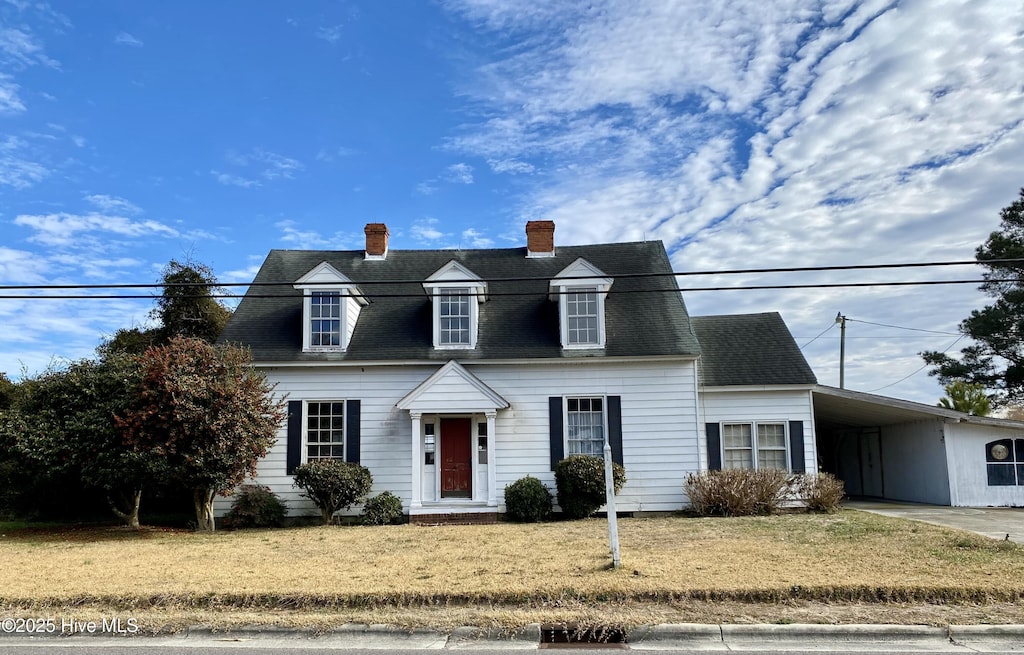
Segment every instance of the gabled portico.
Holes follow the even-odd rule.
[[[433,513],[450,506],[496,508],[495,428],[497,412],[510,406],[504,398],[455,360],[450,360],[399,401],[395,407],[410,412],[412,452],[411,463],[412,487],[409,514]]]

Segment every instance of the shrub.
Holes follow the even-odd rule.
[[[584,518],[590,516],[606,502],[606,496],[603,458],[585,455],[573,455],[559,462],[555,471],[558,504],[567,518]],[[626,481],[625,470],[620,464],[613,463],[614,493],[618,493]]]
[[[776,514],[791,494],[797,481],[785,471],[774,469],[730,469],[688,475],[684,483],[684,490],[689,498],[693,512],[702,516],[738,516]]]
[[[222,522],[228,527],[235,528],[254,528],[281,527],[284,523],[287,510],[283,501],[267,487],[255,485],[243,485],[235,497],[230,510]]]
[[[393,525],[402,523],[404,519],[401,499],[388,491],[385,491],[366,501],[362,513],[362,522],[367,525]]]
[[[816,512],[832,513],[838,510],[845,495],[844,482],[827,473],[819,473],[815,475],[805,475],[800,478],[797,487],[797,492],[809,511]]]
[[[547,520],[551,516],[553,499],[552,495],[542,482],[536,478],[527,476],[505,487],[506,516],[510,519],[517,522],[537,522]]]
[[[321,511],[323,525],[330,525],[335,513],[349,508],[367,495],[372,487],[372,476],[368,469],[357,464],[344,462],[340,460],[318,460],[296,467],[294,475],[294,486],[301,488]]]

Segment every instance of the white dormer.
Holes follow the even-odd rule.
[[[557,299],[559,307],[560,340],[563,349],[589,349],[604,348],[606,341],[605,316],[605,305],[606,295],[614,281],[583,258],[579,258],[556,275],[549,284],[551,295]]]
[[[433,344],[435,349],[474,349],[477,343],[479,315],[479,305],[486,300],[487,283],[453,259],[432,274],[422,285],[431,299],[432,306]]]
[[[350,279],[326,262],[322,262],[296,281],[293,286],[303,291],[303,352],[341,352],[347,349],[361,308],[368,304],[361,291]]]

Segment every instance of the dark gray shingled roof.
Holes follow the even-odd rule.
[[[709,386],[816,384],[816,379],[779,313],[770,313],[693,317],[691,321],[702,348],[701,371],[703,384]]]
[[[251,348],[256,362],[488,359],[512,359],[697,355],[701,352],[674,277],[618,278],[627,273],[672,273],[671,265],[661,241],[558,247],[553,258],[526,258],[526,248],[463,250],[391,250],[384,261],[365,261],[363,251],[315,251],[271,250],[254,282],[294,282],[324,260],[353,281],[371,301],[363,307],[346,353],[301,353],[302,308],[300,291],[289,286],[251,287],[222,334],[221,341],[241,343]],[[549,280],[581,256],[614,280],[606,305],[606,346],[603,350],[563,351],[559,342],[557,303],[548,298]],[[431,306],[420,283],[452,259],[488,282],[488,300],[481,305],[477,348],[473,350],[435,350],[432,346]],[[495,282],[491,279],[537,277],[535,281]],[[503,296],[497,294],[526,291],[529,295]],[[410,297],[387,298],[392,294],[405,294]]]

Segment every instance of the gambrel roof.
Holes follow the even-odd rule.
[[[478,347],[458,353],[458,360],[517,359],[572,359],[594,357],[696,356],[701,352],[662,242],[627,243],[557,247],[554,257],[526,258],[526,248],[461,250],[390,250],[384,260],[366,260],[363,251],[271,250],[254,283],[287,283],[279,286],[253,286],[241,302],[220,339],[250,346],[256,362],[347,361],[447,361],[453,353],[432,348],[431,305],[421,283],[452,260],[487,281],[488,300],[480,306]],[[324,261],[358,285],[370,301],[362,310],[346,352],[302,352],[302,293],[290,285]],[[549,298],[549,280],[581,257],[615,281],[606,303],[607,344],[599,353],[566,351],[560,346],[557,303]],[[663,274],[655,277],[622,277],[642,273]]]

